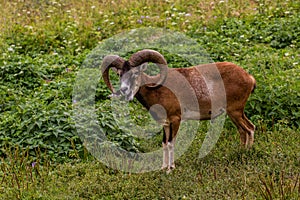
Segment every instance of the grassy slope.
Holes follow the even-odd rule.
[[[7,175],[0,177],[0,197],[6,199],[156,199],[285,199],[298,199],[300,191],[300,180],[299,175],[300,161],[299,132],[284,125],[275,125],[272,129],[266,128],[262,120],[262,124],[257,123],[256,142],[254,148],[250,152],[239,149],[238,136],[235,129],[228,125],[213,151],[206,157],[198,160],[198,151],[204,134],[200,132],[193,144],[185,155],[177,160],[177,169],[168,175],[160,171],[142,174],[126,174],[109,169],[98,162],[93,160],[62,164],[38,164],[33,168],[28,168],[25,158],[16,156],[9,159],[11,162],[2,163],[1,168]],[[214,59],[231,59],[250,68],[258,63],[273,59],[274,70],[285,58],[283,64],[296,62],[292,55],[298,56],[299,52],[297,48],[290,47],[270,53],[269,46],[260,43],[241,46],[239,42],[228,46],[229,38],[235,34],[228,35],[223,42],[217,41],[207,41],[201,37],[203,27],[212,27],[220,19],[250,17],[263,13],[270,17],[275,10],[279,13],[295,12],[300,7],[296,3],[285,1],[230,1],[226,3],[219,1],[191,1],[187,3],[180,1],[153,2],[147,1],[134,2],[130,1],[82,1],[71,1],[33,1],[22,3],[15,1],[2,1],[0,23],[0,34],[1,50],[7,49],[15,45],[20,53],[32,55],[36,53],[45,54],[51,54],[56,53],[69,55],[80,55],[96,46],[98,42],[115,34],[125,29],[137,28],[147,26],[155,26],[164,27],[184,32],[191,36],[199,38],[199,42],[203,42],[211,53],[230,50],[235,53],[221,58],[214,54]],[[214,49],[217,42],[221,49]],[[208,34],[219,34],[213,31]],[[39,44],[34,47],[30,43]]]

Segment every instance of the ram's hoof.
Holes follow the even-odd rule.
[[[165,165],[164,164],[161,168],[162,171],[166,170],[166,174],[168,174],[172,172],[175,168],[175,165],[169,166]]]
[[[175,166],[173,167],[172,165],[170,168],[169,166],[166,172],[166,174],[170,174],[175,168]]]
[[[166,165],[162,165],[161,170],[169,169],[168,168],[168,166]]]

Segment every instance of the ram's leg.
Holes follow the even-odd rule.
[[[175,140],[177,139],[173,139],[170,143],[169,141],[168,143],[169,159],[168,167],[169,165],[168,169],[170,170],[175,168],[174,155],[174,150]]]
[[[179,129],[180,123],[180,118],[176,118],[178,117],[174,118],[173,118],[171,122],[169,128],[170,126],[170,136],[168,141],[169,159],[169,165],[168,169],[169,171],[175,168],[175,161],[174,163],[175,157],[174,151],[175,147],[176,136]]]
[[[248,148],[252,147],[253,143],[254,143],[254,139],[255,125],[253,125],[251,121],[247,118],[245,114],[243,114],[243,118],[248,129],[248,139],[247,144]]]
[[[252,146],[254,139],[254,133],[255,127],[248,119],[245,115],[243,111],[244,110],[239,110],[232,112],[228,112],[228,114],[231,119],[237,127],[240,134],[241,145],[246,148],[248,147],[248,148]]]
[[[168,168],[169,164],[169,153],[168,142],[170,134],[170,128],[169,123],[166,122],[163,127],[163,140],[162,144],[163,150],[163,160],[162,169]]]
[[[163,163],[161,168],[164,169],[168,168],[169,156],[169,154],[168,145],[164,143],[162,144],[163,146]]]

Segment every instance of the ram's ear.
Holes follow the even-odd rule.
[[[120,69],[118,69],[114,67],[111,68],[111,69],[120,76],[122,72],[122,70]]]
[[[143,64],[139,66],[139,71],[142,72],[146,71],[148,66],[148,63],[143,63]]]

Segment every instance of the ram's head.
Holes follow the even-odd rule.
[[[125,99],[129,101],[133,99],[135,95],[138,91],[141,86],[152,87],[157,87],[163,84],[166,79],[168,70],[167,63],[163,56],[159,52],[152,50],[145,49],[135,53],[130,57],[128,61],[122,58],[117,55],[109,55],[104,58],[102,64],[102,70],[104,81],[108,88],[112,91],[113,95],[124,95]],[[112,69],[120,76],[120,90],[116,92],[111,83],[109,77],[109,70]],[[160,71],[159,75],[152,77],[142,73],[146,70],[148,61],[154,63],[159,67]],[[143,78],[148,80],[143,80]]]

